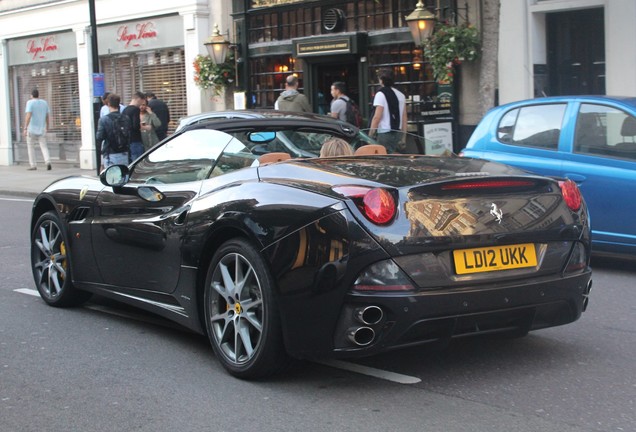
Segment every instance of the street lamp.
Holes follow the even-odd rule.
[[[215,29],[211,37],[204,44],[213,62],[218,65],[224,63],[226,59],[227,53],[230,46],[230,42],[221,35],[217,24],[215,24]]]
[[[417,46],[421,45],[432,35],[434,28],[436,16],[425,8],[421,0],[419,0],[414,11],[405,18],[411,32],[414,41]]]

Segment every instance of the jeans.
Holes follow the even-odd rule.
[[[130,155],[131,161],[135,161],[144,152],[144,148],[142,142],[131,142],[130,145]]]
[[[391,131],[382,133],[378,132],[376,138],[379,143],[386,147],[388,154],[395,153],[398,148],[401,142],[404,138],[404,134],[400,131],[393,130]]]
[[[110,154],[102,155],[102,164],[104,169],[112,165],[127,165],[130,163],[129,156],[129,152],[124,152],[122,153],[114,153]]]

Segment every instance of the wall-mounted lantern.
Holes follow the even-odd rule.
[[[436,16],[425,8],[421,0],[419,0],[414,11],[405,18],[410,30],[416,46],[422,45],[432,34],[435,26]]]

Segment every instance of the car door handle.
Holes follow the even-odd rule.
[[[580,184],[586,180],[586,178],[584,175],[572,173],[565,173],[564,176],[565,177],[575,182]]]

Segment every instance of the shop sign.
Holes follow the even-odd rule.
[[[118,30],[117,41],[123,43],[125,48],[142,46],[144,40],[155,39],[157,38],[157,32],[155,29],[155,23],[152,21],[145,22],[136,24],[134,29],[130,29],[128,25],[122,25]]]
[[[157,17],[97,27],[99,55],[115,54],[140,51],[145,51],[170,47],[184,46],[183,29],[183,20],[179,15],[165,17]]]
[[[73,58],[76,58],[76,46],[74,33],[69,32],[54,34],[33,36],[25,38],[15,39],[8,41],[8,49],[10,60],[9,65],[29,64],[41,62],[47,62]]]
[[[345,38],[341,39],[335,39],[310,42],[296,42],[296,51],[298,57],[314,55],[335,54],[346,54],[351,53],[351,44],[349,38]]]
[[[425,119],[425,121],[438,121],[444,119],[451,119],[453,114],[452,109],[452,98],[453,92],[452,85],[443,85],[439,84],[437,90],[437,95],[433,95],[432,97],[426,97],[424,101],[421,104],[421,109],[420,113]]]
[[[277,6],[284,4],[297,3],[304,1],[305,0],[252,0],[251,3],[251,7],[254,8]]]
[[[425,155],[441,154],[446,151],[453,152],[452,127],[451,121],[442,123],[424,124],[424,137],[426,138],[425,149]]]
[[[367,38],[367,33],[361,32],[341,36],[319,37],[310,37],[297,39],[292,41],[293,47],[293,55],[296,57],[303,57],[338,54],[357,54],[366,52]]]

